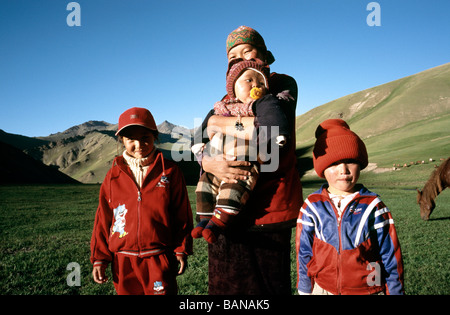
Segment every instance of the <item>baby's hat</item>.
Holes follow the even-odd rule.
[[[316,140],[313,152],[313,156],[314,168],[316,172],[320,177],[324,178],[324,172],[326,168],[339,161],[344,160],[356,160],[360,165],[361,170],[368,166],[368,156],[365,144],[356,133],[353,132],[345,121],[341,119],[329,119],[322,122],[317,128],[315,134]]]
[[[268,91],[269,87],[270,67],[265,63],[259,59],[254,59],[246,60],[239,58],[230,61],[228,67],[226,79],[226,85],[227,93],[232,99],[236,97],[234,90],[234,86],[236,81],[240,76],[243,72],[250,69],[259,73],[262,75],[265,81],[265,86]]]
[[[125,128],[131,126],[141,126],[146,128],[150,130],[157,131],[157,127],[154,119],[150,111],[145,108],[134,107],[127,110],[121,114],[119,118],[118,131],[116,132],[116,136]]]

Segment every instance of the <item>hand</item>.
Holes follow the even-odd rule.
[[[211,173],[215,176],[220,180],[226,183],[236,183],[240,180],[247,180],[249,175],[251,177],[251,172],[243,170],[238,167],[247,167],[251,165],[251,163],[247,161],[236,161],[236,158],[228,156],[225,161],[222,156],[217,156],[213,158],[206,156],[204,156],[202,160],[202,166],[205,172]]]
[[[95,265],[92,272],[93,278],[95,282],[100,284],[105,283],[108,281],[108,277],[105,276],[106,265],[102,265]]]
[[[178,275],[182,275],[187,267],[187,256],[185,255],[177,255],[176,258],[178,261],[180,265],[178,272]]]

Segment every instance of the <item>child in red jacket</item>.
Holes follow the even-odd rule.
[[[105,270],[108,264],[112,262],[113,283],[118,294],[177,294],[176,276],[183,273],[187,265],[187,255],[192,254],[192,239],[190,235],[192,228],[192,214],[183,175],[174,162],[164,159],[162,153],[155,148],[154,141],[158,134],[155,122],[150,112],[143,108],[130,108],[119,117],[119,126],[116,134],[125,147],[124,155],[116,157],[101,186],[99,200],[91,242],[91,261],[93,265],[93,278],[96,283],[106,283]]]
[[[351,130],[345,121],[338,119],[330,119],[321,123],[316,130],[316,141],[313,152],[314,169],[320,177],[324,178],[328,181],[317,191],[308,196],[301,209],[297,224],[296,246],[297,250],[298,290],[300,294],[404,294],[402,255],[393,219],[390,211],[377,194],[370,191],[362,185],[357,183],[360,171],[368,165],[368,155],[363,141]]]

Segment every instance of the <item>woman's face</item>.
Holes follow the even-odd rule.
[[[122,137],[123,139],[123,143],[128,154],[135,158],[143,158],[149,155],[153,151],[154,145],[154,137],[151,131],[146,128],[138,126],[131,126],[126,128],[126,131]]]
[[[265,61],[266,57],[266,56],[255,47],[249,44],[241,44],[234,47],[229,51],[227,56],[228,60],[229,61],[230,61],[237,58],[241,58],[245,60],[248,60],[257,58],[261,60]]]

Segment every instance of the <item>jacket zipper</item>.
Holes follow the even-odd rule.
[[[330,204],[335,212],[336,216],[338,232],[339,240],[339,247],[337,253],[337,282],[336,286],[337,286],[338,295],[342,294],[341,293],[341,252],[342,248],[341,227],[341,220],[344,214],[347,207],[342,211],[340,215],[338,210],[335,206],[331,198],[328,198]]]
[[[140,237],[140,217],[141,200],[142,200],[141,196],[141,192],[139,188],[138,189],[138,200],[137,198],[138,204],[138,219],[137,217],[138,223],[137,221],[138,225],[137,237],[138,245],[138,256],[139,258],[141,254]]]
[[[338,214],[337,219],[337,223],[339,238],[338,262],[337,271],[338,272],[337,279],[337,283],[338,295],[341,295],[341,284],[342,272],[341,274],[342,266],[341,254],[342,248],[341,225],[341,222],[351,202],[346,205],[346,206],[342,211],[340,215],[339,216],[339,211],[335,212]],[[330,200],[333,207],[334,207],[334,203]]]
[[[339,239],[339,247],[337,255],[338,260],[337,265],[337,285],[338,295],[342,294],[341,293],[341,268],[341,252],[342,248],[341,235],[341,217],[338,217],[337,225],[338,229]]]

